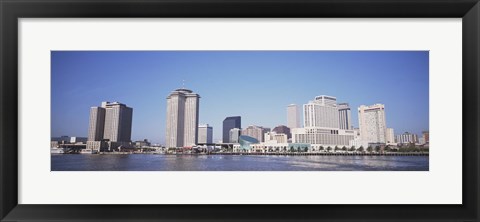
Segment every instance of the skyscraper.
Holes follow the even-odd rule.
[[[213,142],[213,128],[207,124],[202,124],[204,125],[199,125],[198,130],[198,143],[201,144],[212,144]]]
[[[348,130],[352,129],[351,114],[351,110],[348,103],[339,103],[338,106],[339,115],[339,119],[340,129],[348,129]]]
[[[199,110],[199,102],[200,96],[191,90],[182,88],[174,90],[167,98],[167,112],[166,135],[166,147],[174,147],[195,146],[198,142],[198,132]]]
[[[232,128],[234,129],[231,129],[229,133],[230,133],[229,139],[230,143],[239,143],[239,138],[241,134],[241,129],[237,128]]]
[[[239,116],[230,116],[232,117],[227,117],[223,122],[223,133],[222,138],[224,143],[231,143],[230,138],[230,130],[234,128],[242,129],[241,128],[241,117]]]
[[[386,133],[386,143],[395,143],[394,129],[392,128],[387,128]]]
[[[361,140],[366,142],[373,143],[386,143],[386,128],[385,108],[383,104],[376,104],[369,106],[361,105],[358,109],[358,113],[360,133]]]
[[[289,104],[287,108],[287,125],[290,129],[302,127],[300,125],[300,112],[298,106],[295,104]]]
[[[109,141],[109,150],[114,149],[121,145],[124,145],[131,142],[131,137],[132,121],[133,109],[119,102],[102,102],[101,107],[91,107],[90,112],[87,149],[101,150],[99,149],[107,148],[102,144],[101,140]]]
[[[111,103],[107,102],[103,102],[102,106],[105,110],[105,116],[104,139],[114,142],[131,142],[132,115],[132,108],[128,107],[124,104],[116,102]]]
[[[331,96],[322,95],[315,97],[315,101],[311,101],[304,105],[304,127],[319,127],[332,128],[339,129],[339,113],[336,101],[336,98]]]

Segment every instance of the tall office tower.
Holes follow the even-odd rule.
[[[408,133],[410,132],[406,132],[402,134],[396,136],[397,142],[398,143],[402,144],[415,143],[419,142],[418,138],[416,134]]]
[[[230,140],[230,130],[234,128],[242,129],[241,128],[241,117],[239,116],[230,116],[232,117],[227,117],[223,122],[223,133],[222,138],[224,143],[232,143]]]
[[[105,101],[102,105],[105,110],[105,118],[104,135],[104,139],[108,139],[109,141],[116,142],[130,142],[131,140],[132,116],[133,112],[132,108],[128,107],[124,104],[117,102],[110,103]]]
[[[299,110],[298,106],[295,104],[289,104],[287,108],[287,124],[288,128],[292,129],[295,128],[300,128],[300,116],[301,112]]]
[[[351,110],[348,103],[339,103],[338,106],[339,115],[339,119],[340,129],[345,129],[350,130],[352,129],[351,114]]]
[[[394,131],[393,128],[387,128],[386,131],[386,143],[395,143]]]
[[[277,126],[271,131],[276,133],[279,134],[286,134],[287,136],[287,138],[291,138],[291,133],[290,128],[287,128],[289,127],[282,125],[278,125],[280,126]]]
[[[315,101],[311,101],[304,105],[304,127],[316,127],[333,128],[338,129],[340,128],[339,123],[339,113],[336,101],[336,98],[331,96],[322,95],[315,97]]]
[[[241,129],[237,128],[234,128],[230,130],[229,135],[229,139],[230,143],[239,143],[239,138],[241,134]]]
[[[198,132],[199,110],[199,102],[200,96],[191,90],[182,88],[174,90],[167,98],[167,112],[166,135],[166,147],[174,147],[195,146],[198,142]]]
[[[255,138],[260,142],[264,142],[264,134],[269,131],[268,128],[264,128],[260,126],[251,125],[244,129],[243,129],[241,134]]]
[[[89,124],[88,137],[88,141],[101,141],[103,138],[104,129],[105,121],[105,108],[101,107],[91,107],[90,110]]]
[[[360,129],[360,134],[362,141],[374,143],[386,143],[386,128],[385,108],[383,104],[376,104],[368,106],[362,105],[358,108],[359,127]]]
[[[213,142],[213,128],[207,124],[203,124],[205,125],[199,125],[198,130],[198,143],[201,144],[212,144]]]

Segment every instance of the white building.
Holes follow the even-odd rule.
[[[311,127],[309,128],[297,128],[292,130],[292,143],[305,143],[312,144],[312,147],[316,148],[321,146],[326,147],[328,146],[333,147],[337,146],[341,147],[346,146],[350,146],[350,141],[355,139],[355,132],[352,130],[347,130],[328,128]]]
[[[373,104],[375,105],[368,106],[362,105],[358,108],[358,112],[359,124],[361,140],[365,142],[372,143],[386,143],[386,128],[385,109],[383,104]]]
[[[313,127],[321,127],[328,128],[339,129],[339,113],[335,97],[322,95],[316,97],[314,101],[311,101],[303,106],[304,108],[304,128]]]
[[[199,102],[200,96],[191,90],[185,89],[177,89],[170,94],[167,98],[166,145],[167,148],[174,147],[188,147],[195,146],[198,142],[198,132],[199,110]]]
[[[286,143],[288,142],[288,138],[287,134],[281,133],[272,132],[268,132],[264,134],[265,142],[266,143]]]
[[[351,110],[348,103],[340,103],[338,104],[339,118],[339,125],[340,129],[344,129],[351,130],[352,128],[351,114]]]
[[[198,130],[198,143],[205,144],[212,144],[213,142],[213,128],[207,124],[202,124],[204,125],[199,125]]]
[[[395,139],[394,132],[393,128],[387,128],[386,131],[386,143],[389,144],[393,144],[395,143]]]
[[[413,143],[417,143],[419,142],[418,137],[416,134],[408,133],[410,132],[406,132],[402,134],[396,136],[397,143],[404,144]]]
[[[238,143],[239,141],[239,137],[241,134],[241,129],[237,128],[234,128],[229,130],[229,139],[230,143]]]
[[[295,104],[289,104],[287,108],[287,127],[291,129],[301,127],[300,124],[300,116],[301,114],[297,105]]]
[[[124,104],[117,102],[102,102],[100,107],[91,107],[90,112],[89,126],[87,142],[87,149],[96,150],[107,148],[105,144],[99,141],[106,140],[111,142],[108,148],[110,150],[115,149],[120,146],[128,146],[131,141],[132,120],[133,110],[132,108],[128,107]]]

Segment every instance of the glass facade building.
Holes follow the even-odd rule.
[[[222,130],[223,135],[222,139],[223,143],[231,143],[230,138],[230,130],[234,128],[242,129],[241,128],[241,117],[239,116],[234,116],[230,117],[227,117],[223,122],[223,132]]]
[[[255,138],[249,136],[241,135],[239,138],[239,140],[240,148],[246,150],[250,150],[250,145],[252,144],[256,144],[260,142]]]

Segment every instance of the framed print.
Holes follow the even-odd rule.
[[[479,6],[477,1],[321,1],[161,1],[2,1],[1,118],[1,221],[33,220],[92,220],[198,220],[349,221],[372,220],[401,221],[478,221],[478,160],[478,44]]]

